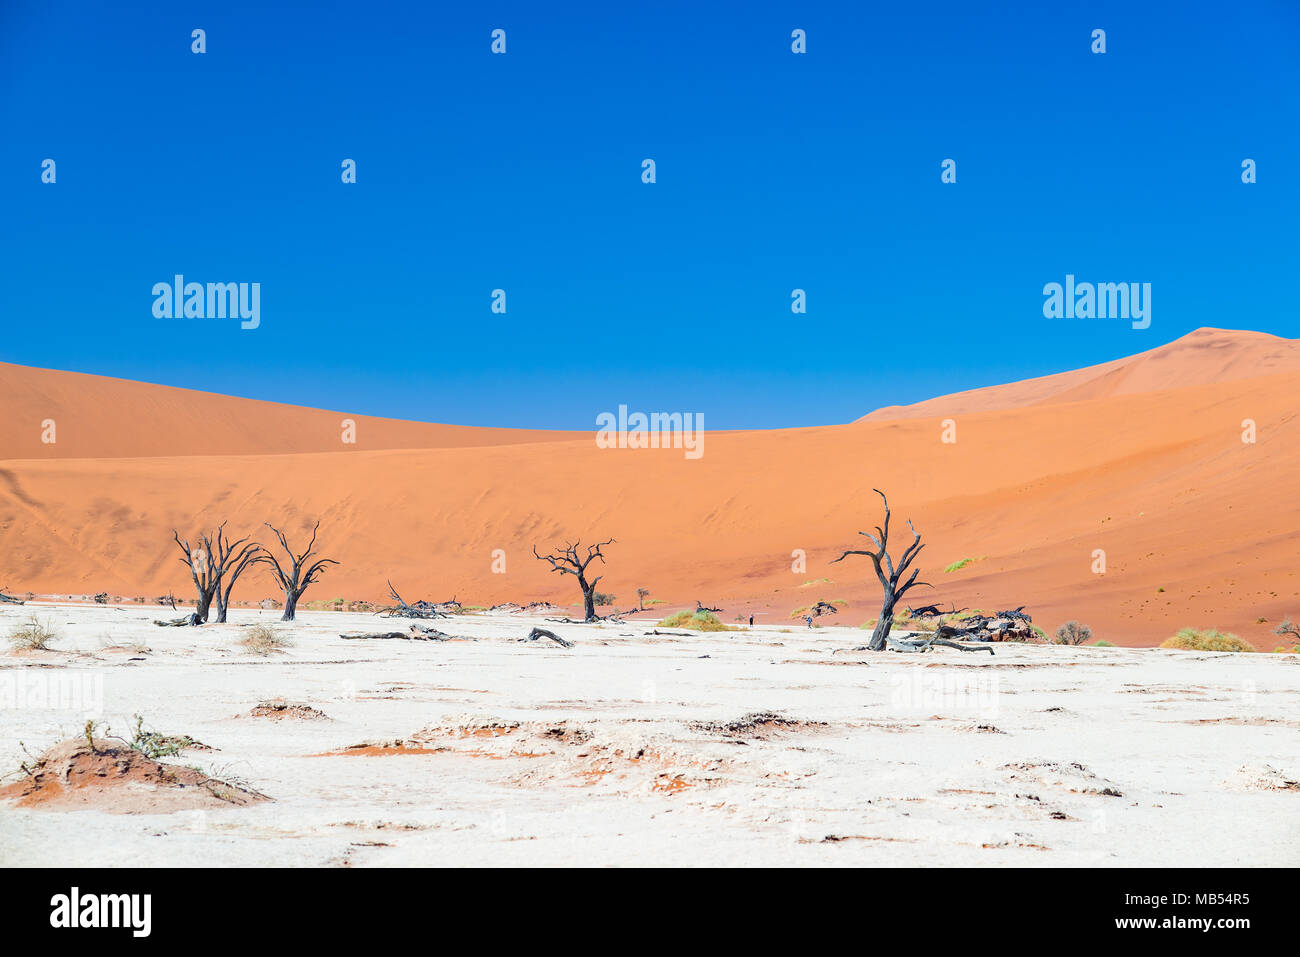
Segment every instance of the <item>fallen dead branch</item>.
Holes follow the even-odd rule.
[[[982,642],[971,644],[963,644],[959,642],[933,634],[923,638],[901,639],[886,636],[886,644],[892,651],[912,653],[921,653],[931,650],[935,645],[949,647],[965,652],[986,651],[993,655],[994,651],[990,644]],[[866,646],[856,650],[870,650]]]
[[[341,633],[339,637],[349,640],[378,640],[387,639],[433,641],[445,641],[452,640],[455,636],[446,634],[431,627],[412,623],[408,632],[395,631],[391,632],[355,632]]]
[[[548,638],[565,648],[572,648],[574,643],[561,637],[549,630],[538,627],[534,627],[527,636],[518,640],[523,641],[535,641],[540,638]]]
[[[389,617],[397,617],[419,619],[429,619],[452,616],[454,610],[459,612],[461,605],[454,596],[451,600],[444,602],[430,602],[422,600],[409,604],[404,600],[389,581],[388,585],[390,596],[397,604],[379,609],[374,614]]]

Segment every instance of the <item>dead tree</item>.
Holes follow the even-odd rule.
[[[201,547],[191,548],[189,541],[180,539],[177,530],[173,529],[173,538],[185,557],[180,560],[189,568],[196,591],[195,611],[190,617],[190,624],[196,626],[206,623],[209,616],[209,610],[220,583],[220,579],[210,558],[212,547],[210,536],[205,532],[200,535],[198,543]]]
[[[1280,624],[1273,629],[1273,633],[1278,636],[1296,643],[1300,643],[1300,626],[1296,625],[1288,615]]]
[[[0,603],[7,603],[20,605],[24,604],[24,601],[4,593],[4,589],[0,589]]]
[[[717,607],[711,607],[705,606],[697,599],[696,603],[697,605],[697,609],[696,614],[706,613],[721,613],[722,609]]]
[[[638,599],[638,611],[644,611],[644,599],[650,595],[650,590],[645,588],[637,588],[636,592]]]
[[[215,551],[212,556],[218,582],[215,594],[217,606],[217,623],[226,623],[231,592],[238,578],[248,566],[255,563],[259,554],[262,550],[258,543],[248,541],[248,537],[232,542],[224,538],[224,521],[217,529],[215,545]]]
[[[614,544],[614,539],[587,546],[585,557],[579,553],[580,541],[576,541],[563,547],[558,555],[538,555],[535,544],[532,548],[536,559],[550,562],[552,571],[575,576],[582,591],[584,603],[584,620],[589,623],[600,620],[595,611],[595,586],[604,576],[599,576],[589,581],[586,576],[586,570],[593,560],[598,558],[605,565],[605,558],[601,550],[604,545]]]
[[[847,550],[831,563],[839,562],[849,555],[865,555],[871,559],[883,592],[881,612],[867,648],[873,651],[884,650],[894,619],[895,605],[906,592],[917,585],[932,587],[928,583],[916,581],[919,569],[914,569],[909,577],[900,585],[902,579],[923,547],[920,536],[909,519],[908,523],[913,535],[913,542],[905,549],[896,567],[887,549],[891,514],[886,497],[879,489],[872,489],[880,495],[885,507],[885,517],[883,526],[875,526],[875,535],[868,532],[858,532],[873,542],[877,550]]]
[[[309,545],[301,554],[295,555],[282,532],[269,523],[265,523],[273,532],[288,556],[288,569],[281,566],[272,552],[264,550],[252,561],[271,566],[272,573],[285,596],[282,621],[295,621],[296,607],[301,596],[309,586],[315,582],[328,564],[340,564],[336,560],[325,558],[308,563],[314,554],[314,547],[319,526],[319,519],[315,524]]]

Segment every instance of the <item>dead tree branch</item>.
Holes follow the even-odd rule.
[[[538,627],[534,627],[525,638],[518,639],[521,641],[535,641],[541,638],[547,638],[566,648],[572,648],[574,643],[561,637],[549,630]]]

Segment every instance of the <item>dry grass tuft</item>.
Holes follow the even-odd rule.
[[[290,640],[268,625],[260,624],[249,627],[245,635],[240,639],[239,643],[250,654],[265,656],[281,651],[292,644]]]
[[[6,639],[15,650],[47,650],[50,642],[55,640],[58,636],[50,622],[41,623],[34,613],[26,622],[18,626]]]
[[[1252,645],[1233,634],[1214,630],[1198,630],[1184,627],[1177,635],[1166,640],[1160,647],[1170,649],[1225,652],[1252,652],[1257,651]]]

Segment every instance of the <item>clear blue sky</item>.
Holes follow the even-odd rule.
[[[699,411],[712,429],[846,422],[876,407],[1076,367],[1151,348],[1205,324],[1300,336],[1295,277],[1300,251],[1300,4],[1290,0],[1196,3],[629,3],[325,3],[223,2],[118,3],[0,1],[0,359],[349,411],[456,423],[591,429],[600,410]],[[1140,332],[1119,321],[1043,319],[1041,287],[1069,273],[1083,280],[1152,282],[1153,326]],[[151,286],[179,272],[196,281],[261,282],[261,325],[153,318]],[[790,291],[807,289],[809,314],[791,315]],[[490,31],[507,30],[507,55],[490,54]],[[358,184],[339,182],[344,157],[358,161]],[[940,184],[942,159],[958,161],[958,183]],[[807,30],[808,54],[790,53],[793,28]],[[1257,160],[1258,184],[1242,185],[1240,162]],[[57,184],[40,183],[41,160],[57,160]],[[207,30],[207,54],[189,52],[194,27]],[[506,316],[488,310],[495,287],[507,290]],[[1092,29],[1106,29],[1107,53],[1090,53]],[[640,182],[645,157],[657,160],[658,183]]]

